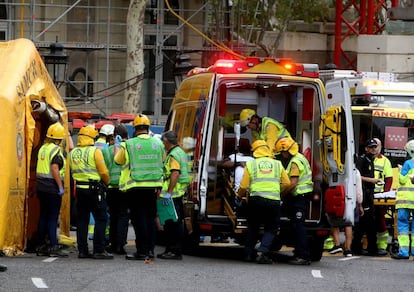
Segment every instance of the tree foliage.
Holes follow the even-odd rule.
[[[234,25],[237,35],[247,41],[255,43],[263,48],[268,54],[272,53],[268,49],[262,46],[262,42],[265,31],[275,31],[282,33],[287,29],[289,21],[294,20],[301,20],[307,23],[318,22],[325,22],[328,17],[328,8],[334,4],[324,0],[259,0],[255,1],[247,0],[235,0],[233,8],[234,14]],[[271,51],[277,48],[280,36],[275,40],[274,47]]]

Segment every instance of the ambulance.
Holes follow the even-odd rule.
[[[233,171],[222,166],[226,158],[238,152],[248,156],[253,139],[249,129],[239,126],[240,112],[246,108],[252,109],[261,117],[270,117],[284,124],[287,129],[300,146],[300,150],[310,161],[313,173],[315,199],[309,202],[306,220],[312,261],[318,261],[322,258],[324,240],[329,235],[330,229],[326,219],[326,213],[350,222],[354,222],[355,194],[355,144],[348,84],[345,79],[329,81],[325,86],[319,77],[319,70],[317,64],[299,64],[288,58],[270,58],[248,57],[241,59],[220,59],[208,68],[193,68],[175,93],[164,130],[174,130],[178,135],[180,143],[187,152],[190,159],[192,181],[185,199],[185,220],[186,234],[185,247],[188,253],[198,248],[201,237],[218,235],[231,238],[242,246],[247,226],[245,215],[234,203],[235,197]],[[294,234],[288,218],[284,215],[282,206],[282,222],[274,247],[275,253],[284,246],[291,247],[294,242]]]
[[[390,159],[394,172],[394,177],[392,189],[398,188],[398,165],[402,165],[409,157],[404,149],[405,144],[410,140],[414,139],[414,82],[401,82],[397,80],[396,74],[385,72],[361,72],[349,70],[320,70],[321,79],[325,81],[338,78],[346,78],[350,91],[356,148],[357,153],[364,154],[364,142],[371,137],[378,137],[382,142],[382,153]]]

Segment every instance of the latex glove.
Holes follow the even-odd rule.
[[[172,201],[171,196],[171,194],[170,193],[166,193],[162,198],[163,200],[163,204],[164,206],[168,206],[171,202]]]
[[[115,138],[115,146],[119,148],[121,147],[122,137],[119,135],[118,134]]]
[[[241,207],[242,205],[242,199],[238,196],[236,196],[235,199],[235,203],[237,207]]]
[[[64,190],[63,186],[61,187],[59,187],[59,191],[58,192],[59,196],[63,196],[64,194]]]

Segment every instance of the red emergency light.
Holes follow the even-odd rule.
[[[288,58],[275,58],[249,57],[243,60],[225,59],[220,59],[215,62],[215,64],[207,68],[195,68],[189,71],[187,75],[190,76],[207,72],[226,74],[249,73],[256,74],[265,74],[286,75],[301,76],[315,78],[319,78],[319,69],[317,64],[306,64],[294,63],[292,59]]]

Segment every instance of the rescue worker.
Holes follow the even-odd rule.
[[[145,115],[139,114],[134,118],[133,125],[135,128],[135,137],[128,139],[116,154],[114,159],[116,163],[123,166],[119,184],[119,190],[126,192],[131,221],[136,235],[135,243],[136,247],[136,252],[126,255],[126,259],[131,260],[143,260],[147,263],[151,263],[154,256],[153,251],[154,246],[156,210],[156,200],[160,193],[163,182],[163,168],[164,146],[159,138],[149,136],[150,119]]]
[[[398,253],[391,257],[395,259],[409,259],[410,253],[410,217],[414,216],[414,140],[409,140],[404,147],[405,150],[411,158],[411,159],[405,161],[401,169],[399,176],[399,185],[396,196],[395,208],[397,212],[398,239],[399,249]],[[411,254],[414,255],[414,242],[412,237],[414,233],[414,224],[411,224]]]
[[[164,164],[164,180],[160,198],[165,206],[173,203],[178,217],[177,221],[167,220],[164,225],[164,230],[166,241],[166,247],[164,252],[157,255],[158,258],[165,259],[169,259],[182,260],[182,245],[184,232],[183,227],[184,210],[183,209],[183,198],[190,181],[188,167],[187,154],[178,144],[178,139],[177,134],[173,131],[168,131],[162,134],[161,139],[164,144],[167,155]]]
[[[374,193],[375,185],[379,180],[374,177],[374,156],[378,145],[376,140],[370,138],[365,144],[365,149],[366,153],[360,156],[357,161],[357,167],[360,172],[361,176],[363,191],[363,201],[364,215],[360,217],[359,222],[356,223],[354,229],[354,235],[352,243],[352,250],[355,255],[383,256],[386,255],[386,252],[378,252],[376,235],[374,205]],[[367,240],[367,250],[362,249],[362,238],[364,234],[366,234]]]
[[[375,150],[374,159],[374,177],[378,180],[375,186],[374,193],[389,192],[391,188],[393,181],[393,171],[391,163],[389,159],[381,153],[382,145],[381,141],[377,138],[372,138],[377,142],[377,146]],[[385,218],[386,212],[386,206],[374,205],[375,216],[375,220],[377,236],[377,245],[378,251],[376,252],[380,255],[386,255],[388,254],[387,250],[389,233],[387,227]]]
[[[106,148],[114,143],[114,125],[112,124],[104,124],[101,128],[99,132],[98,138],[95,142],[95,146],[102,150]],[[93,237],[95,221],[93,216],[94,215],[90,214],[90,220],[88,228],[88,238],[93,241]],[[105,230],[105,239],[107,243],[109,240],[109,223],[108,223]]]
[[[253,141],[261,139],[266,141],[268,145],[272,152],[276,152],[275,149],[276,142],[280,139],[286,137],[291,137],[290,133],[287,130],[283,124],[278,121],[268,117],[259,117],[254,110],[250,109],[243,109],[240,113],[240,122],[241,126],[251,129]]]
[[[64,170],[65,160],[60,146],[65,136],[65,130],[60,122],[56,122],[48,127],[44,143],[39,150],[36,171],[36,189],[40,205],[40,212],[38,224],[38,243],[37,256],[67,257],[69,255],[60,250],[57,237],[57,230],[59,214],[64,193]],[[49,242],[47,245],[47,237]]]
[[[101,128],[99,132],[99,135],[95,143],[95,146],[101,149],[101,150],[109,146],[110,139],[113,139],[114,135],[114,128],[115,128],[113,124],[104,124]]]
[[[250,188],[250,192],[247,207],[247,218],[248,228],[247,237],[245,245],[245,261],[255,261],[260,264],[271,264],[272,260],[269,254],[275,235],[279,227],[280,215],[280,207],[281,193],[290,185],[289,178],[285,170],[280,161],[273,159],[273,154],[265,140],[257,140],[252,143],[252,148],[254,160],[247,161],[240,187],[236,197],[236,204],[240,206],[240,199],[246,196],[247,189]],[[257,251],[257,258],[254,249],[258,239],[258,234],[261,224],[264,224],[264,233],[262,237],[260,245]]]
[[[121,192],[119,189],[119,181],[122,167],[114,162],[114,157],[116,149],[121,147],[121,143],[125,143],[128,138],[128,130],[124,124],[117,124],[114,129],[115,143],[109,143],[110,145],[102,150],[109,173],[110,177],[110,182],[107,191],[107,200],[109,215],[109,239],[110,245],[107,249],[108,252],[123,255],[127,254],[124,247],[127,241],[128,226],[129,220],[127,202],[125,193]]]
[[[281,153],[281,161],[287,172],[290,179],[290,185],[283,194],[283,202],[292,223],[296,241],[295,240],[294,258],[287,263],[295,265],[308,265],[311,263],[308,243],[307,232],[304,222],[305,222],[305,214],[309,200],[313,195],[312,171],[308,160],[300,153],[298,145],[292,138],[288,137],[286,138],[282,138],[276,142],[276,151]]]
[[[98,133],[93,126],[89,125],[81,128],[79,132],[77,145],[70,153],[70,160],[69,160],[73,178],[76,184],[76,194],[77,200],[76,204],[78,220],[77,234],[78,258],[113,259],[113,255],[105,252],[105,231],[107,220],[107,205],[105,195],[105,189],[109,182],[109,173],[103,157],[102,151],[94,145],[94,140]],[[87,238],[88,234],[88,226],[90,213],[94,215],[95,223],[93,242],[93,254],[89,253]]]

